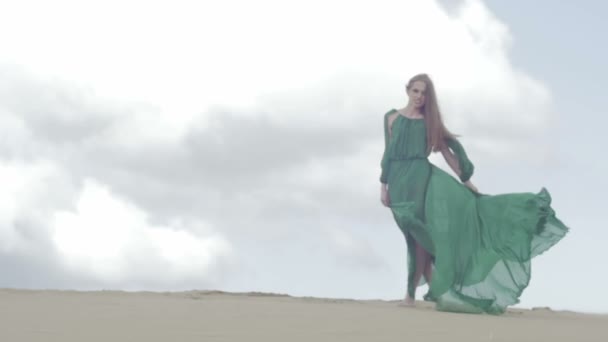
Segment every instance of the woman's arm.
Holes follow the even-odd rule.
[[[456,174],[460,179],[461,176],[461,172],[458,160],[457,159],[447,146],[445,146],[441,151],[442,154],[447,163],[450,167]]]
[[[388,151],[387,151],[389,143],[390,138],[389,125],[389,115],[393,112],[390,111],[384,115],[384,134],[385,146],[381,162],[381,166],[382,170],[380,178],[380,181],[385,187],[388,181],[388,166],[389,162],[388,157]]]
[[[389,143],[390,137],[389,116],[392,110],[384,115],[384,130],[385,146],[382,158],[381,163],[382,172],[380,177],[381,187],[381,202],[385,207],[390,207],[390,197],[388,193],[388,188],[387,184],[388,180],[388,171],[389,165],[388,151],[387,151]]]
[[[454,138],[446,139],[446,146],[441,151],[447,163],[457,175],[460,180],[470,189],[474,192],[478,193],[478,189],[473,184],[470,180],[474,171],[474,165],[469,159],[463,147],[458,140]]]

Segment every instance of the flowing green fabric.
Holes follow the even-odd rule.
[[[421,119],[411,119],[399,114],[394,109],[385,114],[384,123],[386,144],[381,164],[382,170],[380,181],[388,184],[391,210],[395,220],[405,237],[407,246],[408,282],[408,293],[413,297],[415,289],[426,282],[423,276],[419,284],[414,284],[415,264],[415,243],[419,244],[431,254],[433,262],[432,281],[425,299],[435,301],[437,310],[461,312],[501,314],[509,306],[519,302],[519,297],[530,281],[530,262],[532,258],[544,252],[564,237],[568,229],[556,216],[551,206],[551,196],[543,187],[539,193],[515,193],[492,195],[474,193],[455,178],[428,161],[425,120]],[[461,172],[459,179],[464,182],[472,176],[475,167],[468,158],[461,144],[455,138],[446,142],[458,161]],[[392,125],[390,138],[388,132],[388,116],[398,114]]]

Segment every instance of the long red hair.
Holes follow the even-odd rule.
[[[426,84],[425,95],[425,102],[421,110],[425,120],[427,135],[427,153],[440,151],[446,148],[446,139],[456,139],[456,135],[451,133],[444,125],[439,107],[437,98],[433,82],[428,75],[423,73],[416,75],[410,79],[406,87],[408,92],[415,81],[421,81]]]

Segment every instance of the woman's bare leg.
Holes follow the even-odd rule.
[[[414,282],[411,286],[415,289],[419,283],[421,278],[424,272],[426,281],[430,283],[431,263],[431,259],[430,255],[421,245],[416,242],[415,245],[415,253],[416,261],[415,265]],[[408,291],[405,298],[405,305],[413,305],[415,302],[415,294],[411,295]]]
[[[423,273],[427,283],[429,286],[430,288],[430,284],[432,279],[432,259],[429,253],[425,251],[425,253],[427,253],[426,263]]]

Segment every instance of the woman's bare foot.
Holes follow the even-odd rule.
[[[409,295],[406,295],[405,299],[400,302],[398,306],[413,307],[415,306],[415,299],[410,297]]]

